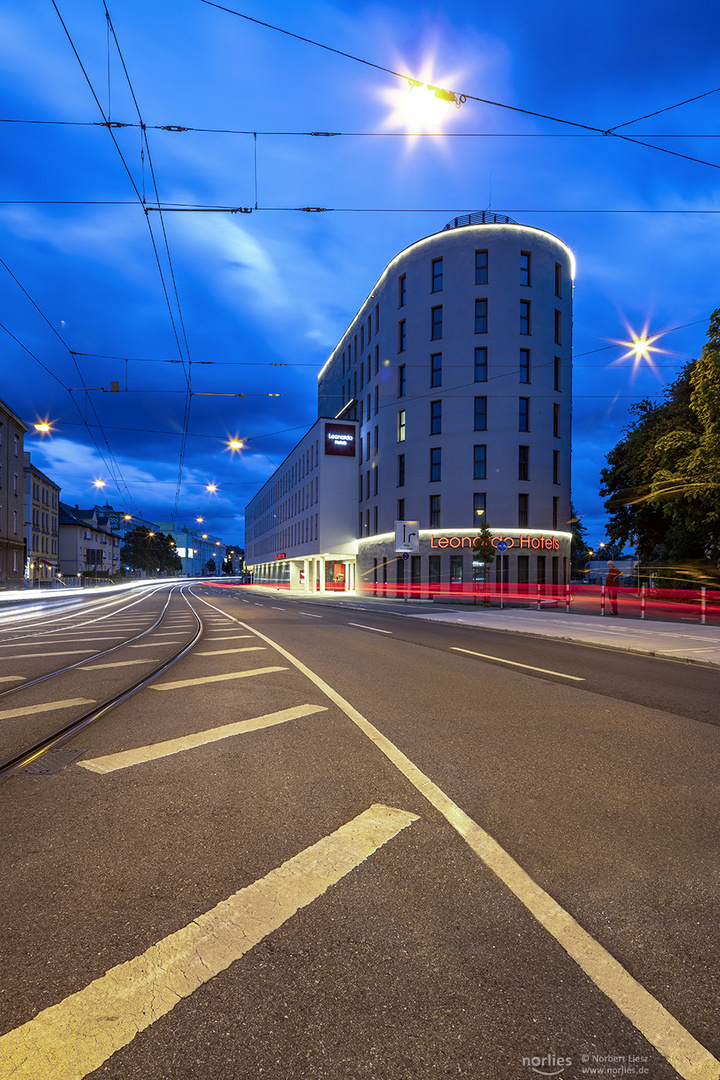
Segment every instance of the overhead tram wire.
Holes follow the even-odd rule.
[[[720,165],[673,151],[620,134],[613,128],[606,129],[511,105],[463,92],[432,87],[435,89],[442,89],[458,106],[466,101],[470,100],[535,118],[542,119],[607,136],[621,139],[720,170]],[[274,25],[229,8],[209,0],[200,0],[205,4],[256,24],[275,31],[391,75],[413,84],[418,82],[413,77],[400,72]],[[661,111],[666,111],[687,102],[682,102]]]
[[[174,508],[173,521],[177,519],[178,507],[187,447],[187,437],[192,399],[192,361],[177,286],[163,215],[161,210],[159,213],[165,246],[185,348],[188,366],[185,372],[187,388],[183,419],[176,496]],[[157,204],[161,203],[146,130],[135,93],[105,0],[102,0],[106,15],[107,24],[114,40],[142,130],[142,135],[147,154]],[[146,211],[146,216],[149,224],[149,218]]]

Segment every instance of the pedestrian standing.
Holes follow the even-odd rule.
[[[617,602],[619,584],[622,574],[615,566],[614,562],[609,561],[605,584],[610,602],[611,606],[611,614],[617,616],[618,614],[618,600]]]

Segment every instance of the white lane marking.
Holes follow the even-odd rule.
[[[368,630],[385,634],[392,634],[392,632],[369,626],[354,623],[350,622],[347,625]]]
[[[182,641],[174,640],[169,641],[165,641],[158,643],[157,641],[138,644],[133,644],[126,646],[129,648],[156,648],[160,644],[168,644],[173,645],[182,643]]]
[[[240,653],[254,651],[265,651],[265,646],[254,646],[250,647],[228,648],[218,650],[206,651],[199,651],[196,655],[203,656],[210,656],[223,655],[235,653]]]
[[[447,820],[485,864],[513,893],[597,986],[685,1080],[720,1080],[720,1062],[704,1047],[598,942],[581,927],[572,916],[538,885],[502,847],[408,759],[400,750],[328,684],[281,646],[256,629],[256,635],[264,640],[304,674],[345,713],[416,788]],[[246,629],[253,629],[239,622]]]
[[[0,678],[0,683],[7,682],[26,681],[26,677],[22,676],[5,676]]]
[[[507,664],[529,670],[556,676],[577,681],[585,681],[584,678],[521,663],[457,647],[451,647],[451,650],[497,662]]]
[[[213,637],[212,640],[213,643],[217,641],[235,640],[244,639],[251,639],[254,635],[246,634],[232,634],[219,637]],[[211,631],[208,633],[213,634],[219,633],[218,631]]]
[[[84,649],[68,650],[60,650],[47,652],[24,654],[17,654],[13,656],[4,658],[8,660],[27,659],[45,657],[55,657],[71,655],[86,655],[94,651],[92,646]]]
[[[177,681],[150,686],[149,689],[159,691],[169,690],[213,682],[231,680],[280,671],[284,671],[288,669],[284,667],[265,667],[267,668],[256,669]]]
[[[243,721],[217,727],[175,739],[91,759],[84,759],[76,764],[93,772],[105,774],[121,769],[155,760],[240,734],[262,729],[325,711],[328,707],[307,704]]]
[[[90,671],[99,669],[120,667],[159,662],[156,658],[151,659],[143,658],[143,659],[88,665],[89,666],[81,665],[78,670]]]
[[[95,699],[90,699],[74,698],[54,701],[12,709],[4,710],[0,711],[0,720],[20,716],[58,710],[75,706],[95,703]]]
[[[105,975],[0,1038],[0,1056],[15,1080],[43,1080],[48,1077],[82,1080],[182,1000],[231,965],[300,910],[308,906],[419,817],[414,814],[377,804],[240,891],[134,958],[111,968]]]
[[[321,619],[322,617],[321,615],[317,615],[317,614],[300,611],[298,614],[308,617],[311,617]]]

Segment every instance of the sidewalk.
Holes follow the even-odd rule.
[[[444,605],[432,602],[336,594],[320,596],[299,591],[275,590],[254,586],[242,587],[281,599],[300,600],[308,604],[344,607],[370,612],[389,613],[409,618],[546,637],[692,662],[720,666],[720,626],[702,626],[699,622],[676,622],[622,617],[577,615],[557,610],[534,610],[515,608],[487,608],[468,605]]]

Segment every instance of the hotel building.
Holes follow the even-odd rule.
[[[312,507],[314,531],[304,535],[302,551],[290,546],[272,525],[277,504],[295,495],[300,476],[287,488],[288,464],[284,464],[247,508],[246,563],[257,568],[255,580],[277,580],[312,590],[320,579],[304,565],[331,555],[323,539],[332,532],[334,550],[347,563],[343,585],[385,592],[405,583],[462,588],[484,576],[484,566],[473,560],[472,539],[485,521],[498,551],[490,580],[520,585],[565,584],[569,582],[573,256],[564,243],[547,232],[487,213],[455,218],[441,231],[411,244],[386,267],[322,369],[318,381],[318,415],[356,427],[355,453],[336,460],[352,498],[339,501],[317,476]],[[418,548],[405,559],[396,552],[395,521],[417,522]],[[265,499],[265,517],[257,511],[260,498]]]

